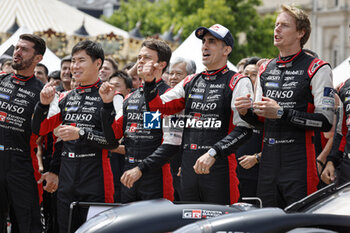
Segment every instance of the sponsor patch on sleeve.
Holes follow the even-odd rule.
[[[329,87],[324,87],[324,97],[327,97],[334,98],[334,94],[335,92],[333,88]]]

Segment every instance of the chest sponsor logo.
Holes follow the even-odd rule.
[[[16,96],[22,98],[27,98],[27,96],[21,93],[17,93]]]
[[[213,95],[207,97],[207,101],[215,101],[220,99],[221,95],[217,94]]]
[[[276,99],[276,98],[279,99],[283,99],[290,98],[293,96],[294,92],[291,90],[286,91],[288,90],[281,91],[279,90],[267,90],[266,92],[266,96],[269,97]]]
[[[13,91],[10,89],[2,87],[0,87],[0,92],[2,92],[8,94],[12,94]]]
[[[183,219],[201,219],[202,217],[202,211],[199,209],[192,209],[194,210],[188,209],[183,209]]]
[[[22,107],[20,107],[14,104],[8,104],[10,103],[0,101],[0,108],[4,110],[6,110],[10,112],[21,114],[24,112],[24,108]]]
[[[129,102],[127,103],[132,104],[136,104],[140,102],[138,99],[131,99],[127,101]]]
[[[18,105],[24,106],[28,106],[29,105],[29,101],[23,99],[15,98],[14,100],[14,104],[15,103]]]
[[[100,97],[86,96],[86,98],[85,99],[89,101],[93,101],[96,102],[101,101],[101,98]]]
[[[5,112],[0,112],[0,120],[1,122],[5,122],[7,115],[7,113]]]
[[[205,103],[197,102],[193,102],[191,105],[191,109],[196,110],[200,110],[204,111],[211,110],[215,110],[217,106],[217,103]]]
[[[269,74],[274,75],[280,75],[281,73],[281,71],[277,69],[272,69],[274,70],[270,70],[269,73]]]
[[[211,89],[213,90],[209,90],[209,94],[215,94],[219,92],[219,90],[217,89]]]
[[[15,87],[12,83],[6,81],[2,81],[1,84],[1,86],[12,89]]]
[[[267,87],[271,87],[278,88],[279,86],[279,84],[274,82],[268,82],[264,85]]]
[[[79,105],[80,103],[80,101],[67,101],[67,104],[65,104],[71,106],[74,105]]]
[[[127,110],[137,110],[138,108],[138,106],[136,105],[128,105],[127,108]]]
[[[143,124],[145,129],[160,129],[161,127],[161,113],[158,111],[154,112],[144,112],[144,120]]]
[[[129,128],[129,132],[133,133],[137,131],[137,123],[132,123]]]
[[[85,101],[84,104],[90,106],[94,105],[94,103],[89,101]]]
[[[333,88],[329,87],[324,87],[324,97],[329,97],[334,98],[335,90]]]
[[[280,80],[280,76],[268,76],[266,79],[266,80],[271,81],[275,81]]]
[[[128,113],[127,115],[127,119],[130,120],[143,120],[143,114],[141,113]]]
[[[293,81],[295,82],[291,82],[285,83],[283,84],[283,88],[291,89],[292,88],[296,88],[298,83],[299,82]]]
[[[197,93],[204,93],[205,89],[201,88],[194,88],[193,87],[192,92]]]
[[[78,111],[79,107],[77,106],[73,106],[69,107],[66,107],[65,110],[67,112],[74,112]]]
[[[9,100],[10,98],[10,96],[3,94],[0,93],[0,98],[3,99]]]
[[[85,114],[75,113],[67,113],[65,116],[65,120],[68,121],[91,121],[92,119],[92,114],[87,114],[83,113]]]
[[[29,96],[33,98],[34,96],[35,98],[35,93],[32,92],[28,90],[21,88],[19,88],[18,91]]]
[[[283,80],[288,81],[292,81],[296,78],[293,76],[287,76],[283,78],[285,79]]]
[[[202,100],[203,99],[203,95],[195,94],[189,94],[189,98],[194,99],[201,99]]]
[[[287,75],[303,75],[304,74],[304,70],[296,70],[290,71],[292,70],[286,70],[285,73]]]
[[[346,125],[349,126],[350,124],[350,117],[349,115],[346,121]]]
[[[213,89],[215,88],[220,89],[224,89],[225,88],[225,84],[210,84],[210,88]]]
[[[95,113],[97,108],[98,107],[83,107],[82,110],[83,113]]]
[[[206,83],[202,82],[198,82],[200,83],[196,83],[196,87],[199,88],[205,88],[206,87]]]
[[[81,100],[81,96],[79,95],[72,95],[74,96],[70,96],[69,99],[70,101],[74,101]]]

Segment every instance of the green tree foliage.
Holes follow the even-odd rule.
[[[141,34],[146,37],[159,33],[163,33],[169,29],[171,25],[174,25],[174,35],[181,28],[183,28],[182,38],[184,39],[190,35],[197,27],[202,26],[208,27],[216,23],[221,24],[229,28],[235,39],[235,46],[232,54],[230,60],[235,64],[242,58],[250,56],[273,57],[277,56],[277,50],[273,45],[273,31],[275,15],[267,15],[263,17],[257,13],[256,8],[261,4],[261,0],[164,0],[160,0],[153,2],[146,0],[130,0],[121,2],[121,7],[109,18],[104,18],[104,20],[111,24],[128,31],[134,28],[137,22],[141,20]],[[240,39],[243,36],[244,40]]]

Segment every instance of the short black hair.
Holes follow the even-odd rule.
[[[245,62],[244,68],[245,68],[249,65],[256,65],[257,63],[261,58],[259,57],[253,56],[255,57],[250,57],[248,58],[246,64]]]
[[[53,71],[48,75],[48,79],[60,80],[60,70],[57,70]]]
[[[35,66],[42,67],[44,68],[45,75],[48,76],[49,70],[48,72],[48,68],[44,65],[45,64],[39,63]]]
[[[126,86],[126,88],[128,88],[132,89],[133,85],[132,84],[132,80],[125,71],[119,70],[116,71],[116,72],[112,74],[112,76],[108,79],[110,80],[115,77],[118,77],[123,79]]]
[[[40,37],[36,35],[30,34],[22,34],[21,36],[20,34],[20,39],[32,42],[33,43],[34,43],[33,49],[34,48],[36,54],[44,55],[44,54],[46,50],[46,44],[44,40]]]
[[[169,46],[165,41],[157,39],[152,38],[148,38],[150,39],[147,39],[142,43],[141,48],[144,47],[156,51],[158,56],[158,61],[165,61],[166,63],[166,65],[162,71],[163,74],[167,67],[168,67],[172,52]]]
[[[84,50],[88,56],[90,56],[93,62],[97,60],[97,59],[101,59],[101,68],[104,61],[104,52],[100,43],[97,43],[89,40],[85,40],[79,42],[73,47],[71,55],[73,56],[76,53],[82,50]]]

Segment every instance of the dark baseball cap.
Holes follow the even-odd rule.
[[[233,49],[234,41],[233,37],[229,30],[225,27],[219,24],[216,24],[210,27],[211,28],[201,27],[197,28],[195,32],[196,37],[200,39],[203,39],[204,35],[208,32],[212,35],[218,39],[222,40],[229,46]]]

